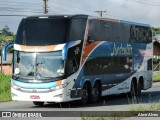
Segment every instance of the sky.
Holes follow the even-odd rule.
[[[47,5],[48,3],[48,14],[85,14],[93,16],[99,16],[99,14],[95,12],[100,10],[107,11],[107,12],[103,14],[103,17],[118,19],[125,20],[142,23],[149,24],[152,26],[156,27],[160,27],[160,13],[159,15],[160,7],[160,1],[158,0],[48,0]],[[43,13],[43,0],[0,0],[0,31],[6,25],[8,25],[11,31],[15,33],[16,33],[19,24],[21,20],[24,16],[37,15],[42,15]],[[3,16],[5,15],[23,15],[21,16]]]

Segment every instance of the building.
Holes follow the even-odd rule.
[[[153,54],[154,56],[153,61],[153,70],[156,71],[160,71],[160,35],[156,35],[153,39]]]
[[[10,54],[7,54],[7,58],[6,61],[4,61],[1,59],[1,56],[0,56],[0,65],[2,65],[0,66],[0,69],[2,73],[6,74],[6,75],[11,75],[12,74],[12,58],[13,58],[13,54],[11,53]],[[1,62],[1,60],[3,61]],[[2,63],[2,64],[1,64]]]

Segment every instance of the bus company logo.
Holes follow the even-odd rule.
[[[129,44],[128,44],[125,46],[122,45],[122,42],[120,46],[119,46],[114,43],[113,51],[111,55],[113,56],[122,55],[132,55],[132,46]]]
[[[2,117],[12,117],[11,114],[11,112],[2,112]]]

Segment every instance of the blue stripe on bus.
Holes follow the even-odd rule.
[[[57,86],[57,83],[56,82],[42,83],[26,83],[14,80],[12,80],[12,83],[17,86],[28,89],[47,89]]]

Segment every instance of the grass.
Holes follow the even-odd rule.
[[[138,106],[132,105],[129,109],[129,113],[132,117],[133,116],[137,117],[138,116],[134,114],[136,111],[141,112],[145,112],[143,113],[147,112],[146,113],[150,112],[159,111],[160,109],[160,102],[155,102],[157,103],[152,103],[152,104],[145,106],[147,105],[136,105]]]
[[[124,117],[81,117],[81,120],[123,120]]]
[[[11,83],[10,85],[11,76],[2,74],[1,72],[0,75],[0,102],[9,101],[11,100],[11,94],[10,90],[11,86],[10,87]]]
[[[131,117],[137,117],[139,113],[151,113],[155,111],[159,111],[160,109],[160,102],[155,102],[157,103],[152,103],[152,104],[145,106],[147,105],[136,105],[134,104],[129,107],[127,111],[126,109],[126,113],[128,117],[131,116],[129,117],[133,116]],[[115,117],[86,117],[81,116],[81,120],[122,120],[126,118],[127,118],[124,112],[120,113],[122,112],[118,113],[121,114],[121,116],[125,115],[123,116],[125,117],[116,117],[116,116],[120,116],[116,113],[115,113]]]
[[[137,110],[138,109],[140,111],[159,111],[160,109],[160,101],[156,102],[155,102],[147,106],[143,105],[139,105],[137,109],[136,107],[134,108],[133,106],[131,110]]]
[[[154,72],[153,73],[153,82],[160,82],[160,71],[156,71]]]

